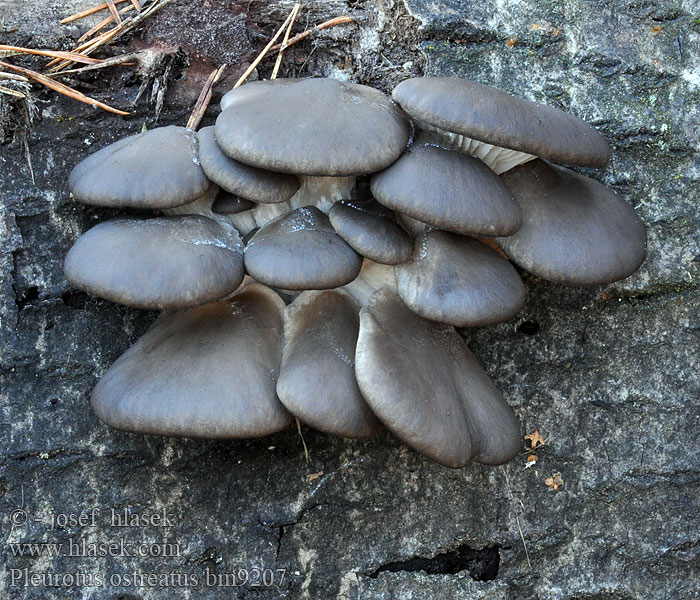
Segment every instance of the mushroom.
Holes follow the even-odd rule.
[[[443,466],[458,468],[472,461],[488,464],[500,464],[513,458],[521,447],[518,421],[510,408],[453,327],[427,320],[413,313],[396,294],[385,288],[374,293],[360,313],[360,329],[356,353],[355,370],[359,387],[372,410],[388,429],[407,444]]]
[[[501,173],[523,162],[533,159],[535,155],[557,162],[576,166],[603,167],[610,158],[610,150],[606,141],[593,127],[574,116],[554,108],[514,97],[490,86],[455,77],[422,77],[404,80],[393,90],[392,97],[416,122],[419,128],[438,133],[438,143],[451,143],[466,153],[476,155],[497,173]]]
[[[328,214],[330,222],[337,233],[344,240],[357,252],[373,261],[392,265],[401,263],[408,259],[412,251],[412,243],[406,231],[391,218],[389,211],[374,201],[344,201],[333,205]]]
[[[206,217],[192,216],[161,217],[148,219],[122,218],[100,223],[82,235],[67,254],[64,265],[65,276],[71,284],[92,294],[129,306],[148,309],[176,309],[202,304],[220,299],[233,292],[243,280],[243,246],[237,231],[229,225],[227,229]]]
[[[92,408],[100,420],[117,429],[146,434],[211,438],[243,438],[264,436],[286,428],[293,419],[276,397],[275,386],[280,364],[284,303],[273,291],[258,284],[250,284],[230,299],[181,311],[163,313],[143,336],[112,365],[96,386],[91,397]]]
[[[247,211],[254,207],[255,203],[249,200],[237,196],[224,190],[219,189],[217,192],[211,207],[212,212],[216,214],[225,214],[230,215],[237,214],[241,212]]]
[[[520,310],[525,300],[525,289],[519,276],[510,263],[494,250],[474,239],[438,230],[431,230],[424,233],[417,239],[411,260],[395,267],[399,295],[412,311],[425,318],[456,326],[480,327],[508,320]]]
[[[372,176],[370,185],[373,196],[382,204],[420,221],[440,228],[459,233],[492,236],[504,236],[513,234],[520,226],[522,219],[520,208],[510,192],[499,179],[497,175],[478,159],[453,151],[430,146],[413,147],[387,169]]]
[[[354,374],[354,359],[359,327],[359,308],[351,298],[341,292],[330,290],[326,291],[304,291],[285,310],[285,339],[283,357],[277,387],[278,396],[287,409],[302,421],[318,430],[344,437],[368,437],[378,432],[383,427],[367,405],[359,390]]]
[[[551,281],[595,285],[613,282],[627,277],[638,269],[646,256],[646,235],[644,226],[631,206],[607,187],[596,181],[568,169],[537,160],[515,168],[501,176],[522,207],[524,219],[522,228],[513,236],[498,239],[498,243],[513,261],[527,271]]]
[[[277,173],[260,169],[243,164],[230,158],[223,153],[216,142],[214,135],[214,126],[201,129],[198,134],[199,140],[199,157],[203,170],[209,179],[225,190],[243,198],[260,203],[276,203],[288,201],[299,190],[300,184],[298,178],[292,175]]]
[[[245,267],[249,274],[258,281],[271,286],[288,290],[327,289],[343,285],[353,280],[360,271],[362,260],[354,251],[333,229],[326,215],[314,206],[297,209],[270,222],[258,230],[248,242],[245,249]]]
[[[161,209],[183,205],[193,201],[205,193],[211,185],[199,163],[197,137],[195,133],[182,127],[169,126],[148,131],[122,139],[92,154],[77,165],[69,176],[69,187],[76,201],[91,205],[148,209]]]

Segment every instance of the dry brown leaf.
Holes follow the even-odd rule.
[[[556,492],[559,488],[559,487],[563,485],[563,480],[560,473],[556,472],[550,477],[545,479],[545,485],[551,488]]]
[[[539,429],[536,429],[533,433],[525,435],[525,439],[529,441],[531,449],[535,449],[545,444],[546,442],[545,438],[540,434]]]

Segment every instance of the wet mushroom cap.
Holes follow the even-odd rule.
[[[114,363],[98,383],[91,397],[91,404],[98,418],[110,426],[122,430],[145,434],[213,438],[243,438],[264,436],[285,428],[293,419],[276,397],[275,386],[280,363],[284,303],[274,292],[258,284],[251,284],[230,299],[182,311],[163,313],[143,336]]]
[[[218,118],[216,124],[216,139],[225,154],[243,163],[271,171],[316,176],[337,176],[360,175],[381,170],[396,160],[407,144],[410,132],[408,121],[386,96],[374,88],[330,79],[305,79],[291,85],[276,86],[265,93],[230,105]]]
[[[124,138],[92,154],[78,164],[69,175],[69,187],[75,200],[90,205],[147,209],[159,209],[177,207],[191,202],[204,194],[211,185],[199,163],[197,134],[182,127],[170,126],[151,130]]]
[[[411,311],[397,295],[386,289],[380,289],[372,296],[360,313],[361,324],[356,354],[356,374],[359,386],[371,409],[386,426],[405,443],[444,466],[458,468],[467,464],[470,460],[487,464],[500,464],[514,458],[520,447],[519,424],[514,414],[453,327],[424,319]]]
[[[598,182],[568,169],[537,160],[518,167],[502,175],[503,181],[512,191],[523,210],[523,226],[514,236],[499,238],[498,243],[511,259],[522,268],[538,276],[552,281],[582,284],[598,285],[626,278],[639,268],[646,255],[646,234],[644,226],[632,207],[610,189]]]
[[[525,288],[518,274],[511,264],[497,252],[477,240],[443,231],[429,230],[415,240],[415,249],[411,260],[395,268],[399,295],[412,311],[425,318],[457,326],[481,327],[510,319],[520,310],[525,300]]]
[[[532,154],[561,163],[578,166],[603,167],[610,158],[610,149],[606,141],[595,128],[578,118],[555,108],[514,97],[495,88],[461,78],[439,77],[422,77],[403,81],[394,89],[392,97],[411,117],[425,124],[498,146]]]
[[[262,203],[278,203],[287,201],[299,190],[300,182],[298,178],[294,176],[255,168],[241,163],[230,158],[223,153],[216,142],[214,132],[214,126],[202,128],[198,133],[199,141],[199,156],[202,168],[209,179],[225,190],[249,200]]]
[[[395,264],[402,263],[410,257],[412,250],[412,243],[407,233],[400,225],[390,218],[388,211],[375,202],[355,202],[350,201],[334,203],[328,214],[331,224],[340,237],[344,239],[356,252],[376,262],[387,264]]]
[[[232,226],[227,229],[207,217],[188,215],[163,217],[149,219],[121,218],[101,223],[84,233],[76,242],[66,256],[64,267],[66,277],[71,284],[94,295],[129,306],[148,309],[177,309],[219,300],[234,291],[243,280],[243,245],[237,232]]]
[[[372,176],[370,186],[373,195],[380,203],[413,218],[440,228],[459,233],[491,236],[510,235],[519,229],[522,219],[520,208],[510,192],[495,173],[479,160],[455,151],[429,146],[420,146],[407,151],[389,168]]]
[[[360,271],[362,259],[333,229],[326,215],[314,206],[300,208],[274,219],[259,229],[249,240],[245,249],[245,266],[248,273],[256,280],[271,286],[287,290],[328,289],[343,285],[353,280]]]
[[[213,213],[220,214],[235,214],[252,209],[255,205],[255,203],[249,200],[237,196],[222,189],[219,189],[212,204],[211,209]]]
[[[321,431],[343,437],[359,438],[373,435],[383,428],[366,403],[356,382],[354,370],[354,358],[359,328],[359,306],[346,295],[333,290],[303,292],[285,310],[285,340],[282,364],[277,385],[278,396],[287,409],[303,422]]]

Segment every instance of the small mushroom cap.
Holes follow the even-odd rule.
[[[326,215],[314,206],[300,208],[274,219],[259,229],[248,242],[245,249],[245,266],[248,273],[256,280],[271,286],[288,290],[327,289],[338,287],[352,281],[360,271],[362,259],[333,229]]]
[[[287,86],[298,82],[301,79],[285,78],[278,78],[269,80],[259,80],[247,82],[243,85],[229,91],[221,98],[220,107],[222,111],[236,103],[250,100],[255,101],[261,96],[273,90],[269,89],[281,86]]]
[[[410,311],[397,295],[385,289],[376,292],[361,311],[355,370],[359,386],[370,407],[383,423],[405,443],[444,466],[458,468],[467,464],[470,460],[487,464],[500,464],[513,458],[520,449],[519,424],[512,411],[453,327],[424,319]]]
[[[606,141],[595,128],[574,116],[552,107],[513,97],[495,88],[460,78],[424,77],[404,80],[393,91],[392,97],[410,116],[435,127],[498,146],[536,155],[561,163],[579,166],[603,167],[610,158],[610,149]]]
[[[502,179],[511,190],[522,207],[524,218],[522,227],[515,235],[497,240],[499,244],[512,260],[525,270],[545,279],[558,282],[598,285],[626,278],[639,268],[646,255],[646,234],[644,225],[629,204],[601,183],[565,168],[552,165],[536,160],[518,167],[502,175]]]
[[[370,201],[349,201],[344,203],[335,203],[331,208],[328,214],[331,224],[340,237],[344,239],[356,252],[376,262],[392,265],[404,262],[410,257],[412,250],[412,242],[405,230],[389,217],[389,212],[376,202]]]
[[[490,236],[511,235],[520,227],[522,217],[520,208],[510,192],[490,169],[478,159],[461,153],[432,146],[419,146],[407,152],[389,168],[371,177],[371,192],[381,204],[414,218],[439,228],[459,233]]]
[[[525,300],[525,289],[518,274],[511,264],[497,252],[477,240],[438,230],[424,232],[416,241],[412,260],[395,268],[399,295],[412,311],[425,318],[457,326],[479,327],[508,320],[520,310]]]
[[[82,203],[101,206],[153,209],[171,208],[189,203],[204,194],[211,184],[199,164],[197,134],[182,127],[169,126],[151,130],[124,138],[90,155],[75,167],[69,177],[69,187],[75,199]]]
[[[258,284],[251,284],[230,299],[182,311],[163,313],[138,341],[117,360],[101,379],[92,393],[91,405],[98,418],[111,427],[135,433],[206,438],[244,438],[268,435],[287,427],[292,418],[277,398],[275,388],[280,363],[284,303],[274,292]]]
[[[216,124],[216,139],[225,154],[241,162],[260,168],[287,173],[321,176],[336,176],[359,175],[381,170],[396,160],[407,144],[410,131],[408,122],[386,96],[374,88],[330,79],[305,79],[291,85],[278,86],[263,94],[230,105],[218,118]]]
[[[202,128],[198,133],[199,139],[199,156],[203,170],[208,178],[225,190],[246,199],[261,203],[278,203],[287,201],[299,190],[300,182],[298,178],[294,176],[255,168],[241,163],[230,158],[223,153],[216,142],[214,134],[214,126]]]
[[[244,276],[242,249],[243,245],[237,232],[233,227],[226,229],[207,217],[188,215],[147,219],[121,218],[101,223],[82,235],[67,254],[64,265],[65,276],[71,284],[94,295],[129,306],[148,309],[177,309],[211,302],[227,296],[238,287]]]
[[[277,385],[278,396],[287,409],[302,421],[318,430],[343,437],[361,438],[373,435],[383,428],[364,400],[355,379],[354,358],[359,328],[359,307],[346,295],[333,290],[303,292],[285,310],[285,342],[282,364]]]
[[[255,205],[255,203],[249,200],[236,196],[233,194],[222,189],[219,189],[212,204],[211,212],[218,214],[235,214],[252,209]]]

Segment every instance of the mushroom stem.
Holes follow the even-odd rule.
[[[339,289],[353,298],[361,307],[365,305],[374,292],[383,288],[387,288],[393,292],[398,293],[397,285],[394,266],[377,263],[365,258],[360,272],[354,280]]]

